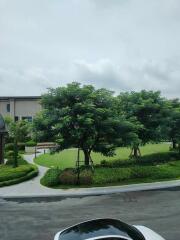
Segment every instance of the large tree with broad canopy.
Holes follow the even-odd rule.
[[[119,116],[115,110],[115,106],[116,102],[112,92],[105,89],[96,89],[90,85],[81,86],[79,83],[74,82],[64,87],[59,87],[55,89],[49,89],[48,93],[42,96],[42,102],[43,110],[34,121],[35,128],[38,136],[42,139],[56,141],[59,146],[59,150],[70,147],[74,147],[81,148],[84,154],[84,159],[85,165],[89,165],[91,151],[99,152],[107,156],[113,155],[116,147],[119,146],[128,144],[136,135],[134,132],[134,125],[127,121],[123,117]]]

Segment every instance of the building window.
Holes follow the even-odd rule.
[[[27,120],[28,122],[32,122],[32,116],[24,116],[23,115],[22,120]]]
[[[6,108],[7,106],[7,112],[10,112],[10,104],[7,104]]]
[[[16,121],[20,120],[19,119],[18,115],[17,117],[16,115],[14,119],[16,120],[14,121]]]

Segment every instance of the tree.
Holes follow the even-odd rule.
[[[137,158],[140,154],[139,146],[142,144],[143,145],[149,142],[158,142],[162,139],[161,132],[161,125],[166,114],[165,107],[165,100],[160,95],[159,91],[156,92],[143,90],[139,92],[121,93],[117,98],[118,102],[117,107],[119,111],[119,115],[124,115],[129,122],[133,122],[136,126],[138,138],[137,137],[133,143],[132,141],[132,155]]]
[[[9,118],[5,118],[5,121],[7,126],[8,134],[11,140],[13,141],[14,145],[14,167],[18,167],[18,143],[20,142],[24,142],[28,139],[29,135],[29,123],[27,121],[23,120],[17,121],[19,122],[14,122],[13,120]]]
[[[112,92],[105,89],[100,89],[96,90],[92,85],[86,85],[82,86],[78,83],[74,82],[75,83],[68,84],[67,87],[61,87],[54,89],[49,89],[48,93],[42,96],[42,101],[43,111],[34,121],[35,128],[39,136],[48,138],[47,132],[50,140],[56,141],[59,145],[59,150],[70,147],[74,147],[81,148],[84,154],[84,161],[85,165],[89,165],[91,151],[99,152],[108,156],[113,155],[116,147],[128,141],[132,136],[133,125],[127,121],[123,117],[119,117],[114,110],[115,101]]]
[[[169,100],[167,104],[168,104],[168,117],[167,117],[165,122],[165,126],[163,129],[167,137],[167,141],[168,140],[172,142],[172,147],[173,149],[177,149],[179,147],[180,141],[180,104],[179,99],[175,99],[173,100]]]

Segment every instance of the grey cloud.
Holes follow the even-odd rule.
[[[174,66],[170,66],[165,62],[161,64],[149,62],[145,62],[140,65],[136,65],[120,66],[116,65],[109,60],[103,59],[95,63],[88,63],[84,61],[79,61],[75,63],[77,68],[76,71],[77,79],[85,83],[92,83],[99,87],[105,87],[109,88],[113,90],[117,93],[121,91],[139,91],[143,89],[152,90],[161,90],[163,95],[171,98],[175,96],[180,98],[180,80],[180,68]]]
[[[20,95],[27,94],[31,95],[36,94],[40,94],[45,91],[48,86],[55,87],[75,80],[85,82],[92,83],[99,87],[104,86],[109,87],[117,91],[126,90],[136,90],[144,88],[157,90],[161,89],[164,95],[178,97],[180,92],[179,79],[180,75],[179,71],[180,67],[179,63],[180,55],[180,0],[153,0],[149,1],[139,0],[52,0],[33,0],[29,1],[19,0],[0,0],[0,50],[1,54],[0,63],[0,95],[8,95],[15,93]],[[77,59],[82,59],[82,61],[77,61]]]

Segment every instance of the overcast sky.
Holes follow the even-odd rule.
[[[76,81],[86,84],[93,84],[97,87],[106,87],[117,92],[124,91],[138,91],[142,89],[153,90],[161,90],[162,94],[170,98],[180,97],[180,0],[64,0],[0,0],[0,96],[11,95],[39,95],[45,92],[48,87],[55,87],[64,85],[69,82]]]

